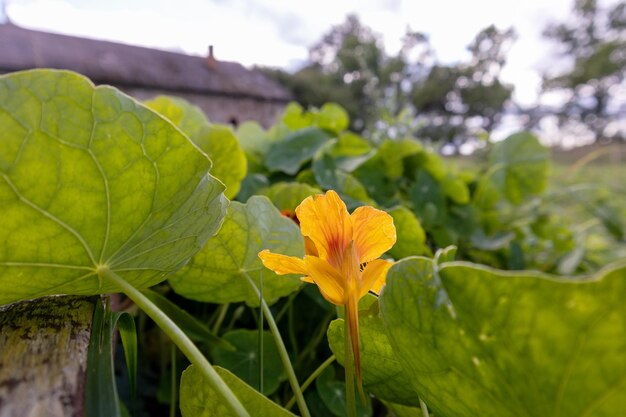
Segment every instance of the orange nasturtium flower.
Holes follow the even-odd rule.
[[[335,191],[330,190],[325,194],[306,198],[295,210],[305,241],[305,255],[303,259],[295,257],[272,253],[267,249],[260,252],[259,256],[266,267],[278,274],[296,274],[303,275],[303,280],[317,285],[324,298],[333,304],[345,307],[345,318],[347,322],[356,371],[357,383],[361,384],[358,327],[358,301],[370,291],[379,293],[385,282],[386,274],[392,263],[378,258],[396,243],[396,232],[392,217],[383,211],[367,206],[357,208],[353,213],[349,214],[345,205]]]

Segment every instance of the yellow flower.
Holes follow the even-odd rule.
[[[268,250],[260,251],[259,256],[266,267],[278,274],[299,274],[304,276],[303,280],[317,285],[325,299],[336,305],[345,307],[345,312],[355,363],[357,379],[360,386],[360,363],[358,329],[358,300],[371,291],[379,293],[385,282],[386,274],[392,263],[378,258],[393,246],[396,240],[396,232],[392,217],[385,212],[368,206],[358,208],[350,215],[345,205],[336,192],[330,190],[325,194],[306,198],[295,210],[305,241],[305,258],[301,258],[272,253]]]

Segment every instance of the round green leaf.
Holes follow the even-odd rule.
[[[426,244],[426,235],[419,221],[412,211],[403,206],[397,206],[387,212],[392,216],[397,233],[397,242],[387,253],[396,259],[400,259],[405,257],[417,255],[425,255],[431,253],[430,249]]]
[[[136,287],[146,287],[159,283],[171,272],[180,268],[219,228],[227,203],[223,195],[223,185],[207,174],[211,162],[172,124],[126,95],[109,86],[96,87],[86,78],[67,71],[37,70],[0,76],[0,208],[0,304],[51,294],[72,294],[83,295],[117,292],[116,286],[99,279],[96,270],[102,266],[112,270]]]
[[[267,196],[274,204],[278,209],[283,210],[288,209],[293,210],[307,197],[322,193],[323,192],[319,189],[303,183],[290,183],[282,182],[271,185],[272,186],[259,190],[259,194]]]
[[[215,364],[228,369],[248,384],[258,390],[259,384],[259,369],[260,363],[258,345],[259,334],[258,330],[252,330],[238,329],[224,334],[221,338],[234,346],[235,350],[229,349],[215,348],[212,353]],[[285,380],[284,370],[274,339],[269,331],[263,331],[263,395],[273,394],[279,386],[281,381]]]
[[[183,417],[236,417],[222,401],[222,397],[214,391],[200,370],[192,364],[182,373],[180,387],[180,409]],[[219,367],[215,368],[221,379],[225,382],[249,413],[256,417],[295,417],[295,415],[274,403],[241,380],[227,370]]]
[[[339,105],[334,103],[325,103],[320,109],[317,115],[317,125],[321,128],[329,130],[338,133],[348,128],[349,124],[349,116],[345,109]]]
[[[279,298],[296,291],[302,283],[297,276],[291,275],[279,276],[264,268],[257,254],[264,249],[270,249],[272,252],[300,257],[304,256],[304,245],[302,236],[298,227],[292,220],[281,215],[269,200],[263,196],[253,196],[245,205],[234,201],[230,205],[221,229],[185,267],[169,279],[174,290],[182,296],[199,301],[219,303],[244,301],[251,306],[259,306],[259,300],[246,275],[259,287],[261,275],[263,279],[263,294],[266,301],[271,304]]]
[[[568,278],[532,272],[506,272],[461,262],[445,263],[438,272],[432,270],[432,260],[413,258],[398,262],[389,272],[386,287],[381,296],[381,310],[387,332],[398,356],[414,377],[411,384],[437,416],[446,417],[484,416],[489,417],[580,416],[607,417],[623,414],[626,383],[626,305],[622,300],[626,290],[626,263],[617,264],[589,277]]]
[[[529,197],[543,193],[547,186],[550,167],[550,151],[539,143],[538,139],[533,135],[527,132],[522,132],[510,136],[503,141],[495,144],[490,156],[491,165],[498,168],[492,178],[498,189],[514,204],[519,204]]]
[[[270,171],[281,171],[290,175],[295,175],[303,164],[311,159],[321,148],[327,144],[331,137],[326,131],[315,127],[304,128],[306,129],[297,130],[281,140],[273,143],[269,149],[266,157],[265,164]]]

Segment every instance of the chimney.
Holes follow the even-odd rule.
[[[213,45],[210,45],[208,49],[208,55],[206,58],[206,64],[208,68],[212,70],[216,70],[218,66],[218,61],[215,59],[213,49]]]

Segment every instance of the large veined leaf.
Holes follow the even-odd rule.
[[[147,287],[162,281],[169,273],[178,269],[213,235],[221,223],[227,202],[223,195],[223,184],[207,174],[211,161],[168,121],[112,87],[104,86],[95,87],[89,80],[77,74],[65,71],[37,70],[6,75],[0,78],[0,304],[51,294],[61,293],[82,295],[117,292],[116,286],[98,278],[97,268],[109,268],[136,287]]]
[[[180,408],[183,417],[235,417],[222,401],[220,396],[214,391],[200,370],[192,364],[183,373],[181,378],[180,401]],[[227,370],[215,366],[216,371],[247,410],[256,417],[296,417],[292,413],[279,406],[258,392]]]
[[[200,108],[191,104],[183,99],[164,96],[160,96],[144,104],[163,115],[178,127],[201,149],[209,156],[212,161],[211,174],[221,180],[226,186],[225,195],[229,198],[234,198],[239,190],[242,181],[245,177],[247,172],[246,156],[232,130],[229,126],[210,123]]]
[[[398,356],[414,377],[412,382],[415,389],[437,416],[446,417],[484,416],[503,417],[567,416],[602,417],[622,415],[626,407],[626,305],[623,300],[626,289],[626,264],[613,265],[591,277],[566,278],[531,272],[507,272],[462,262],[453,262],[442,265],[438,273],[432,269],[432,261],[424,258],[410,258],[396,264],[389,272],[386,287],[381,296],[381,310],[387,332]]]
[[[381,318],[376,315],[365,316],[361,313],[359,319],[360,350],[362,374],[364,386],[379,399],[406,405],[419,406],[419,400],[411,383],[412,375],[408,373],[391,346]],[[345,350],[344,319],[337,319],[330,323],[327,334],[330,347],[340,363],[344,365]]]
[[[185,267],[169,279],[174,290],[181,295],[194,300],[219,303],[244,301],[251,306],[259,306],[259,299],[248,278],[252,279],[259,288],[261,275],[263,279],[263,294],[266,301],[270,303],[297,290],[302,283],[297,276],[289,275],[279,276],[264,268],[258,256],[259,251],[269,248],[272,252],[302,257],[304,253],[304,243],[298,226],[290,219],[282,215],[265,196],[253,196],[245,205],[234,201],[230,205],[221,229]]]
[[[550,153],[548,149],[540,144],[535,136],[527,132],[522,132],[510,136],[503,141],[495,144],[490,156],[490,162],[495,170],[492,178],[498,189],[514,204],[519,204],[529,197],[542,193],[547,186],[550,167]]]

